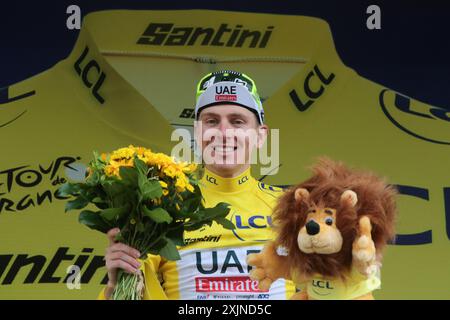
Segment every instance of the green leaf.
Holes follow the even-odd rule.
[[[215,207],[211,208],[205,208],[204,210],[208,211],[208,214],[210,214],[213,216],[220,216],[226,214],[228,214],[230,210],[230,206],[228,203],[220,202]]]
[[[86,184],[92,186],[97,185],[100,181],[100,179],[101,175],[99,171],[95,170],[94,171],[86,180]]]
[[[164,222],[171,223],[173,219],[170,215],[165,209],[161,208],[157,208],[153,210],[149,210],[146,206],[142,206],[143,215],[148,217],[157,223],[162,223]]]
[[[166,238],[167,242],[165,246],[160,250],[159,255],[167,259],[168,260],[180,260],[181,258],[179,254],[178,250],[176,246],[171,240]]]
[[[118,208],[109,208],[105,209],[100,212],[100,216],[105,220],[109,222],[113,222],[118,221],[122,216],[128,212],[129,208],[129,205]]]
[[[81,209],[85,207],[89,204],[89,200],[82,196],[80,196],[75,199],[67,202],[65,206],[65,212],[76,209]]]
[[[138,187],[141,194],[141,196],[144,192],[144,188],[146,188],[145,184],[146,185],[148,181],[147,177],[142,174],[139,174],[138,177]]]
[[[106,203],[102,203],[96,202],[94,204],[96,208],[100,209],[101,210],[107,209],[110,206]]]
[[[140,175],[146,176],[147,175],[148,167],[145,163],[145,162],[141,160],[136,156],[135,155],[134,161],[134,165]]]
[[[203,223],[197,223],[189,222],[187,223],[186,223],[184,227],[185,231],[194,231],[201,228],[203,225]]]
[[[150,253],[155,255],[159,255],[160,250],[165,247],[167,243],[167,239],[165,237],[161,236],[159,236],[157,241],[150,247],[149,252]]]
[[[126,192],[127,188],[120,180],[115,180],[110,179],[112,180],[106,180],[102,185],[103,189],[107,195],[110,199],[114,199],[117,196],[125,192]]]
[[[104,221],[98,213],[88,210],[84,210],[80,213],[79,218],[79,222],[85,225],[91,229],[97,230],[101,232],[106,233],[112,228],[108,223]]]
[[[173,241],[174,244],[178,246],[183,246],[185,245],[184,238],[184,224],[182,223],[178,223],[174,226],[169,226],[169,230],[166,234],[166,237]]]
[[[81,189],[79,184],[77,183],[66,183],[57,189],[58,196],[65,197],[63,196],[75,195],[79,193]]]
[[[139,176],[139,186],[143,199],[145,200],[158,198],[162,196],[163,192],[162,188],[158,181],[154,180],[149,180],[146,178],[140,178],[143,176]]]
[[[201,210],[200,210],[204,216],[210,218],[210,219],[214,219],[218,217],[226,217],[230,211],[229,204],[221,202],[222,203],[218,203],[215,207],[209,208],[205,208]]]
[[[101,156],[98,151],[94,150],[93,153],[93,157],[94,161],[96,160],[100,160],[101,158]]]
[[[207,225],[211,226],[213,221],[217,221],[217,223],[222,224],[225,228],[229,229],[230,228],[234,229],[234,224],[233,227],[231,222],[227,222],[225,218],[228,214],[230,209],[229,208],[229,204],[222,202],[211,208],[202,208],[190,215],[189,216],[189,222],[185,226],[185,230],[190,231],[196,230],[200,228],[204,225]]]
[[[232,230],[236,228],[235,227],[234,223],[229,220],[225,218],[216,218],[215,221],[221,225],[226,229]]]
[[[182,196],[184,200],[181,204],[181,209],[182,213],[192,213],[196,211],[201,205],[202,198],[198,187],[194,185],[194,193],[191,193],[187,191],[182,194]]]
[[[97,196],[98,197],[93,198],[92,201],[94,203],[103,203],[107,202],[103,199]]]
[[[113,198],[112,201],[113,204],[112,207],[122,207],[126,205],[135,206],[137,205],[138,199],[137,200],[138,193],[135,191],[127,189],[127,190]]]
[[[129,186],[137,186],[138,178],[138,173],[136,169],[132,167],[120,167],[119,172],[121,179],[123,182],[125,184]]]
[[[96,196],[91,201],[97,208],[102,210],[106,209],[110,206],[106,200],[101,198],[102,197]]]

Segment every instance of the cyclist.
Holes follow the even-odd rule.
[[[208,74],[198,82],[195,111],[196,123],[196,141],[203,155],[204,171],[200,186],[206,207],[213,206],[220,202],[230,203],[231,208],[228,218],[234,222],[236,229],[228,230],[217,224],[196,231],[184,233],[186,246],[180,247],[181,261],[167,261],[158,256],[149,255],[145,261],[137,261],[140,252],[123,244],[114,242],[114,237],[120,230],[114,229],[108,233],[110,244],[105,257],[109,280],[107,286],[100,298],[110,298],[116,282],[118,267],[131,273],[140,269],[144,272],[145,284],[144,299],[287,299],[295,292],[292,282],[280,279],[274,282],[269,291],[265,292],[258,290],[257,282],[250,279],[248,274],[250,269],[246,262],[247,254],[261,251],[265,241],[271,239],[270,218],[272,209],[278,196],[282,193],[282,189],[262,184],[252,177],[250,171],[252,154],[260,148],[266,139],[269,128],[264,122],[264,111],[254,81],[246,75],[235,71],[221,71]],[[249,132],[254,133],[251,139]]]

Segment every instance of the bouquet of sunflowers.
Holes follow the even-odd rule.
[[[228,204],[220,203],[212,208],[205,208],[202,204],[202,198],[198,184],[196,165],[183,162],[177,162],[173,158],[161,153],[155,153],[142,147],[129,146],[106,154],[97,155],[94,151],[94,158],[89,164],[85,183],[65,183],[58,191],[61,196],[74,196],[75,198],[67,202],[65,210],[83,209],[79,216],[79,222],[91,228],[105,233],[114,228],[119,227],[120,231],[115,240],[137,249],[142,254],[141,259],[145,259],[148,254],[159,255],[170,260],[181,259],[176,246],[184,246],[184,232],[198,229],[215,221],[228,229],[234,229],[233,223],[225,218],[230,210]],[[139,300],[142,296],[143,280],[142,274],[129,274],[119,270],[117,285],[111,299]],[[93,205],[94,210],[84,209],[87,205]]]

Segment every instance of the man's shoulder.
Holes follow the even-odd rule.
[[[261,194],[265,195],[265,196],[277,198],[283,194],[284,193],[284,189],[282,187],[274,185],[271,185],[263,182],[257,181],[257,187]]]

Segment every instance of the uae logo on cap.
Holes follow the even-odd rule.
[[[236,86],[232,85],[231,86],[219,85],[220,86],[216,86],[215,91],[216,95],[215,96],[215,101],[237,101]]]

